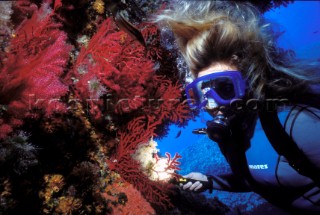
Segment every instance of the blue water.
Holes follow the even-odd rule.
[[[285,32],[279,39],[278,43],[280,47],[287,49],[293,49],[296,53],[297,58],[320,58],[320,1],[296,1],[292,4],[289,4],[286,8],[282,7],[266,13],[265,16],[268,19],[278,24],[277,29]]]
[[[283,32],[278,41],[278,45],[285,49],[291,49],[295,51],[298,58],[315,59],[320,59],[320,2],[316,1],[298,1],[285,7],[281,7],[265,13],[265,17],[274,24],[274,29],[279,32]],[[194,120],[189,122],[187,126],[183,128],[178,127],[175,125],[171,125],[169,134],[161,140],[157,140],[161,154],[168,152],[174,154],[177,152],[183,156],[181,160],[181,169],[180,174],[186,174],[192,171],[198,171],[204,173],[215,174],[230,171],[227,164],[216,145],[205,135],[197,135],[192,133],[193,129],[206,127],[206,121],[212,119],[207,113],[201,112],[199,116]],[[216,191],[210,197],[216,196],[224,203],[231,207],[240,207],[243,214],[250,214],[258,206],[266,203],[263,199],[254,193],[240,194],[235,194],[226,192]],[[258,136],[261,130],[256,130]]]

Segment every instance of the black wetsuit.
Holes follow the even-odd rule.
[[[235,152],[238,148],[231,149],[220,144],[220,147],[228,161],[234,174],[223,175],[219,176],[213,176],[213,189],[240,192],[253,191],[258,193],[270,202],[297,214],[320,214],[320,188],[316,186],[310,178],[301,175],[287,163],[286,158],[277,154],[268,140],[263,131],[254,133],[250,141],[250,145],[245,151],[246,168],[241,167],[241,163]],[[320,110],[311,107],[295,106],[278,113],[278,115],[287,133],[291,136],[298,146],[316,166],[320,171]],[[259,119],[256,124],[256,130],[262,128]],[[247,171],[247,176],[242,173]],[[242,178],[238,173],[242,174]],[[241,180],[244,176],[245,180]]]

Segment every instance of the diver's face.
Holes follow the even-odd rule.
[[[216,62],[212,64],[208,67],[198,72],[198,78],[209,74],[222,72],[225,71],[236,71],[239,69],[233,65],[227,63],[221,62]],[[210,115],[214,117],[220,114],[222,114],[221,109],[221,108],[222,107],[218,106],[213,107],[209,105],[208,106],[209,102],[204,108]]]

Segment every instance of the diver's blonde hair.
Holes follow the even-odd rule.
[[[221,62],[230,63],[238,68],[248,80],[250,91],[257,98],[261,99],[265,97],[265,92],[266,86],[279,96],[286,96],[293,92],[301,92],[306,90],[308,82],[320,83],[320,78],[315,73],[315,67],[303,66],[293,62],[290,58],[290,52],[282,52],[276,47],[274,35],[269,24],[264,23],[261,15],[255,7],[248,3],[243,3],[228,1],[174,1],[169,7],[156,17],[156,22],[166,23],[172,29],[182,54],[194,77],[196,77],[199,71],[208,67],[215,62]]]

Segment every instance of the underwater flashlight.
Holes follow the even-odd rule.
[[[180,184],[184,184],[183,185],[189,182],[192,182],[193,183],[197,181],[197,180],[186,178],[185,178],[181,176],[177,176],[172,178],[169,180],[170,183],[178,185]]]
[[[210,192],[212,192],[212,180],[209,176],[208,179],[210,181],[205,181],[197,180],[189,178],[185,178],[180,175],[177,177],[172,178],[169,182],[173,184],[179,185],[183,184],[182,185],[188,184],[187,183],[191,182],[192,184],[198,181],[201,183],[203,188],[201,189],[209,189]]]
[[[213,182],[198,180],[187,178],[185,178],[181,176],[177,177],[176,177],[171,180],[170,179],[170,183],[177,184],[177,185],[184,184],[182,185],[189,183],[187,182],[191,182],[194,183],[198,181],[202,183],[203,187],[208,189],[209,188],[213,185],[210,184]]]

